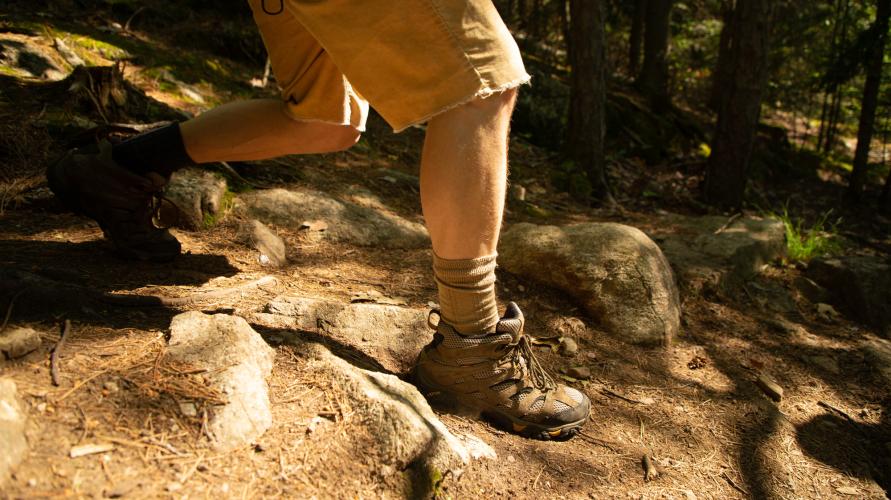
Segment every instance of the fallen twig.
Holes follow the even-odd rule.
[[[70,320],[66,319],[63,324],[59,341],[56,344],[52,350],[50,361],[51,378],[54,386],[60,386],[59,354],[66,341],[71,328],[71,324]]]
[[[588,434],[583,431],[579,431],[578,436],[583,439],[591,443],[608,449],[615,453],[620,454],[623,453],[612,446],[618,446],[617,443],[597,438]]]
[[[657,478],[661,475],[659,471],[654,464],[650,456],[645,454],[642,459],[642,464],[644,471],[644,479],[646,483]]]
[[[714,232],[715,235],[721,234],[731,226],[736,220],[742,216],[742,212],[737,212],[728,219],[726,223]]]
[[[0,334],[4,331],[11,317],[12,312],[15,301],[25,290],[23,289],[14,294],[10,300],[7,309],[2,325],[0,325]]]
[[[732,478],[731,479],[725,470],[720,476],[725,479],[730,485],[732,487],[739,492],[746,496],[750,495],[747,491],[735,483]]]
[[[817,404],[822,407],[833,412],[838,414],[842,416],[852,424],[858,424],[849,414],[842,410],[826,402],[822,401],[818,401]]]
[[[181,297],[171,297],[160,295],[149,295],[106,293],[101,294],[102,300],[113,305],[141,307],[164,306],[178,306],[189,305],[199,301],[204,300],[223,297],[232,294],[248,289],[275,283],[276,279],[270,275],[235,287],[203,292],[198,292]]]
[[[600,390],[606,395],[618,398],[630,403],[637,404],[645,404],[641,401],[635,400],[622,395],[604,387]]]

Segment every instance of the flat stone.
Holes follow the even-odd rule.
[[[371,303],[347,303],[302,297],[280,296],[269,302],[265,307],[263,313],[255,314],[253,318],[260,325],[282,329],[318,333],[360,350],[379,362],[385,369],[396,372],[404,372],[410,369],[422,347],[431,339],[432,331],[428,328],[426,311],[396,306]]]
[[[313,374],[320,380],[330,381],[334,390],[342,391],[348,406],[354,413],[353,418],[365,427],[369,441],[364,447],[364,453],[380,464],[402,470],[408,467],[429,471],[435,471],[444,476],[447,471],[453,471],[466,465],[474,455],[485,456],[489,454],[488,450],[480,451],[479,443],[473,443],[473,452],[442,423],[416,388],[393,375],[362,369],[331,353],[329,349],[317,343],[307,343],[298,351],[308,359],[304,369],[308,374]]]
[[[227,189],[227,181],[216,173],[198,168],[190,167],[175,171],[164,191],[164,196],[172,203],[176,210],[170,211],[163,209],[161,215],[162,222],[186,229],[195,230],[207,227],[221,215],[224,209],[223,205]]]
[[[38,332],[30,328],[22,327],[10,328],[0,334],[0,360],[4,356],[9,359],[14,359],[22,357],[38,349],[41,345],[41,338]]]
[[[247,245],[258,250],[261,264],[277,267],[281,267],[287,263],[286,246],[283,240],[275,232],[260,221],[252,219],[242,222],[239,227],[237,234],[238,240]]]
[[[680,320],[680,303],[672,269],[659,247],[642,232],[632,227],[613,223],[589,223],[558,227],[522,223],[511,226],[503,235],[499,246],[500,264],[508,271],[557,288],[577,299],[595,319],[611,334],[632,343],[645,344],[668,344],[678,331]]]
[[[13,468],[21,462],[27,451],[27,442],[25,436],[25,427],[27,415],[25,407],[17,395],[17,388],[15,382],[7,378],[0,378],[0,486],[4,485],[9,479]]]
[[[678,274],[678,279],[685,289],[696,292],[706,287],[732,288],[745,283],[760,272],[765,265],[780,259],[786,255],[785,226],[780,220],[750,216],[740,217],[728,224],[728,218],[721,216],[688,217],[670,213],[659,221],[659,229],[653,232],[653,236]]]
[[[240,196],[241,204],[239,210],[252,218],[297,230],[306,220],[325,220],[329,228],[318,236],[361,246],[372,246],[386,248],[424,248],[430,245],[429,235],[422,224],[408,220],[396,214],[378,207],[366,206],[350,201],[336,199],[324,193],[306,189],[287,190],[283,189],[271,189],[251,192]]]
[[[227,401],[226,405],[210,406],[208,426],[214,438],[213,445],[220,450],[229,450],[250,444],[262,435],[273,424],[266,380],[272,369],[274,352],[243,318],[221,314],[207,315],[197,311],[192,311],[175,316],[171,322],[168,352],[173,359],[206,370],[205,379],[209,385],[224,394]]]

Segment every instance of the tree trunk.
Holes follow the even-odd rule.
[[[643,66],[637,82],[640,89],[657,111],[670,107],[668,63],[667,55],[669,46],[670,30],[670,16],[673,0],[648,0],[645,18],[644,43],[644,55]]]
[[[876,19],[871,29],[875,30],[875,39],[867,54],[866,67],[866,79],[864,87],[853,168],[846,197],[851,201],[859,203],[866,179],[870,147],[874,130],[875,120],[881,82],[884,53],[891,14],[891,0],[878,0]]]
[[[885,182],[883,190],[881,197],[880,205],[885,213],[891,214],[891,171],[889,171],[889,174]]]
[[[635,79],[638,75],[640,65],[641,49],[643,37],[645,15],[647,7],[647,0],[636,0],[636,4],[632,16],[632,20],[629,44],[629,65],[628,70],[631,77]]]
[[[842,90],[840,85],[833,85],[830,90],[832,96],[829,114],[829,121],[825,136],[825,142],[822,150],[827,154],[831,153],[835,143],[838,130],[838,126],[843,100]],[[840,38],[835,46],[837,51],[833,55],[834,59],[843,48],[847,46],[848,40],[848,29],[850,22],[850,4],[849,0],[842,0],[843,7],[840,21]]]
[[[719,51],[714,73],[712,79],[712,86],[708,104],[709,108],[716,112],[720,109],[721,99],[723,94],[722,90],[727,86],[733,77],[729,62],[730,55],[729,54],[732,44],[732,36],[733,14],[735,10],[735,0],[724,0],[722,7],[722,22],[723,24],[719,40]]]
[[[738,3],[732,25],[732,46],[728,54],[730,67],[734,76],[724,88],[705,180],[704,193],[706,201],[710,204],[726,208],[741,208],[746,185],[750,155],[760,115],[761,100],[768,67],[768,38],[771,0],[746,0]]]
[[[832,86],[823,93],[823,98],[818,137],[816,147],[817,152],[822,150],[825,136],[827,131],[826,122],[829,117],[830,104],[830,96],[834,95],[835,90],[835,86]],[[830,53],[829,62],[833,61],[837,57],[840,27],[843,23],[842,10],[842,6],[844,2],[846,13],[847,5],[847,0],[837,0],[835,8],[835,15],[830,46]]]
[[[611,204],[612,200],[605,174],[604,144],[605,134],[605,67],[606,63],[603,6],[602,0],[569,0],[570,12],[570,44],[571,88],[567,145],[567,155],[577,167],[584,171],[592,187],[592,195],[597,199]]]

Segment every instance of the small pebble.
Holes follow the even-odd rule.
[[[522,285],[518,285],[518,289],[521,293],[526,291],[526,287]]]
[[[584,380],[588,380],[591,376],[591,372],[589,368],[582,366],[577,367],[572,367],[567,370],[567,375],[573,378]]]
[[[559,352],[565,356],[571,356],[577,353],[578,349],[578,345],[574,339],[568,337],[564,337],[561,341]]]
[[[36,487],[37,483],[37,480],[34,478],[30,478],[27,482],[28,486],[34,488],[32,487]]]
[[[515,457],[512,455],[508,455],[506,459],[508,462],[513,463],[516,461]]]
[[[103,388],[109,392],[110,393],[115,393],[119,392],[120,389],[118,385],[113,381],[107,381],[103,384]]]

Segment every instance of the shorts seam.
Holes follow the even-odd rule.
[[[472,94],[449,105],[443,107],[421,118],[411,122],[397,129],[394,128],[394,133],[399,133],[413,126],[426,122],[435,117],[441,114],[468,103],[478,98],[484,99],[496,94],[502,93],[527,83],[531,80],[531,76],[525,73],[524,76],[496,87],[492,88],[486,85],[482,85]]]

